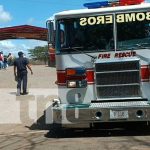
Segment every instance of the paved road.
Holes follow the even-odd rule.
[[[136,124],[131,128],[127,130],[118,128],[105,130],[105,129],[86,131],[88,130],[65,130],[61,132],[57,132],[51,128],[51,126],[44,124],[45,119],[43,114],[44,110],[48,108],[51,104],[51,100],[57,96],[57,91],[55,83],[56,77],[55,68],[51,68],[44,66],[33,66],[34,75],[32,77],[29,73],[29,80],[28,85],[29,95],[25,96],[16,97],[16,83],[13,76],[13,69],[14,68],[10,67],[6,70],[0,70],[0,111],[1,109],[0,118],[0,149],[8,150],[25,149],[35,149],[66,150],[72,150],[70,149],[79,150],[113,150],[150,150],[150,129],[145,127],[140,127],[140,129],[136,129]]]

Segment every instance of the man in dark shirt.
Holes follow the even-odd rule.
[[[28,94],[27,89],[27,67],[31,72],[32,75],[33,73],[33,72],[29,64],[29,63],[28,59],[23,57],[23,52],[19,51],[21,52],[18,52],[19,59],[18,57],[14,62],[14,73],[16,81],[18,82],[17,87],[17,96],[21,95],[20,94],[24,95]],[[23,80],[23,93],[21,93],[21,84]]]

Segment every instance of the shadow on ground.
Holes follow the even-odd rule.
[[[45,122],[46,118],[46,117],[45,112],[37,121],[37,122],[33,124],[29,127],[30,126],[27,126],[25,127],[31,130],[50,130],[52,125],[50,124],[46,124],[46,120]]]
[[[8,94],[15,95],[16,95],[16,92],[11,92]]]
[[[63,129],[56,127],[52,127],[49,131],[45,136],[45,137],[50,138],[70,138],[87,137],[113,137],[118,136],[149,136],[150,134],[150,128],[147,126],[142,126],[137,127],[136,125],[131,127],[124,127],[114,128],[110,123],[110,128],[104,128],[82,129]]]
[[[69,138],[88,137],[103,137],[128,136],[149,136],[150,134],[150,126],[148,126],[146,122],[142,123],[144,122],[138,123],[140,122],[130,123],[121,123],[115,124],[117,123],[107,124],[97,124],[95,128],[76,129],[67,129],[61,128],[61,126],[57,124],[46,124],[45,121],[45,112],[44,115],[40,117],[37,121],[38,122],[33,124],[29,127],[26,128],[29,128],[31,130],[48,130],[47,134],[45,134],[45,137],[48,138]]]

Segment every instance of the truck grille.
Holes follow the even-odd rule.
[[[141,96],[140,87],[140,68],[139,59],[132,59],[134,60],[122,61],[104,62],[97,61],[95,64],[95,72],[96,82],[97,98],[99,99],[118,98],[124,98],[139,97]]]

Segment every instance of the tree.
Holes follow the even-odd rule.
[[[48,56],[48,46],[43,46],[45,47],[39,46],[38,46],[33,49],[29,49],[28,51],[30,52],[28,53],[31,58],[32,59],[42,61],[46,62],[44,63],[46,64]]]

